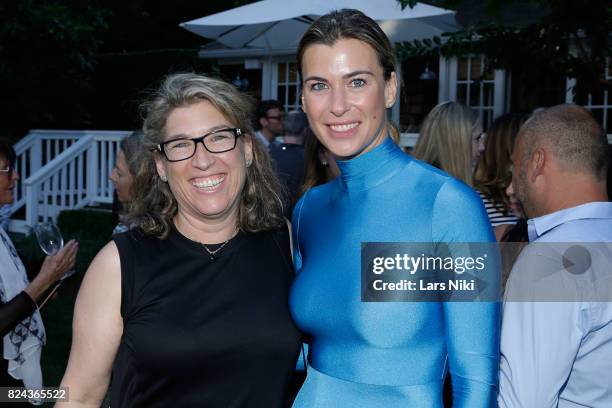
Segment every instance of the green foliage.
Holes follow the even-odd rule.
[[[579,96],[605,88],[611,89],[610,82],[604,80],[603,74],[605,66],[606,57],[612,56],[612,42],[610,38],[610,31],[612,27],[612,7],[604,0],[593,0],[586,4],[569,0],[533,0],[549,13],[533,24],[502,24],[491,22],[466,26],[463,30],[427,40],[404,43],[398,47],[398,53],[401,59],[411,56],[440,54],[449,57],[459,57],[483,53],[487,58],[489,69],[498,68],[512,69],[520,68],[529,70],[528,80],[537,83],[545,76],[564,76],[577,79],[577,85],[574,90]],[[501,2],[497,0],[487,0],[487,10],[492,11],[499,10]]]
[[[68,1],[19,0],[0,3],[0,76],[0,88],[3,94],[11,97],[0,99],[0,108],[5,118],[0,127],[11,130],[23,123],[35,123],[43,126],[61,120],[71,123],[86,121],[87,115],[74,100],[78,100],[89,85],[88,75],[94,67],[94,60],[93,56],[100,44],[99,33],[106,28],[104,11],[89,4],[77,6]]]
[[[414,8],[417,3],[417,0],[398,0],[398,1],[400,4],[403,11],[406,7]]]
[[[114,226],[112,224],[112,214],[108,211],[93,209],[81,209],[77,210],[69,210],[63,211],[59,214],[57,222],[60,229],[64,234],[72,236],[77,236],[81,238],[92,239],[96,240],[103,239],[107,240],[110,239]]]

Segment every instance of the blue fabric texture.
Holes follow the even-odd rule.
[[[297,274],[290,296],[290,307],[297,326],[310,337],[308,376],[294,404],[294,408],[331,407],[442,408],[442,389],[445,373],[450,370],[453,382],[454,406],[474,408],[495,406],[498,379],[500,304],[488,302],[455,303],[425,302],[361,303],[360,252],[362,242],[494,242],[494,237],[481,200],[474,190],[439,170],[408,156],[388,138],[381,145],[351,160],[338,162],[342,175],[329,183],[313,188],[300,199],[293,212],[294,259]]]

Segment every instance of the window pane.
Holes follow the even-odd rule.
[[[480,79],[482,67],[481,60],[479,57],[474,57],[476,58],[471,58],[471,78],[472,80],[476,80]]]
[[[578,94],[576,94],[574,98],[576,104],[581,105],[587,105],[588,99],[586,95]]]
[[[279,85],[277,89],[278,94],[277,95],[277,100],[283,105],[287,103],[285,100],[285,86],[283,85]]]
[[[279,63],[278,66],[278,82],[281,83],[285,83],[286,81],[286,64],[284,63]]]
[[[468,59],[464,58],[460,58],[458,61],[458,74],[457,79],[463,81],[468,79],[467,76]]]
[[[493,120],[493,111],[491,110],[487,110],[483,112],[482,119],[482,126],[485,131],[488,129]]]
[[[484,98],[483,105],[486,106],[493,106],[494,103],[493,98],[494,98],[493,94],[494,88],[494,84],[492,83],[485,83],[483,84],[484,90]]]
[[[298,87],[290,85],[292,86],[288,86],[288,99],[286,102],[287,105],[293,105],[297,104],[297,96],[296,92],[297,88]]]
[[[289,81],[292,82],[297,82],[297,65],[294,63],[290,63],[289,66]]]
[[[469,104],[471,106],[481,106],[482,104],[481,100],[480,95],[481,84],[478,82],[472,82],[470,87]]]
[[[457,102],[464,104],[467,104],[467,84],[458,84],[457,87]]]
[[[402,85],[400,89],[400,130],[403,132],[417,132],[420,126],[425,117],[438,102],[438,94],[439,84],[437,79],[426,79],[420,78],[426,69],[431,73],[437,74],[439,69],[439,57],[419,56],[421,57],[410,57],[401,62]]]
[[[592,109],[591,111],[593,114],[598,123],[603,125],[603,113],[604,113],[603,109]]]
[[[598,106],[603,104],[604,102],[604,91],[598,91],[600,90],[593,92],[593,94],[591,94],[591,104],[595,106]]]

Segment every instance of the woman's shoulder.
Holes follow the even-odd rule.
[[[146,249],[160,244],[158,243],[163,240],[156,236],[145,232],[139,226],[122,232],[117,233],[112,236],[112,240],[120,250],[126,249],[130,249],[134,250],[140,248]]]

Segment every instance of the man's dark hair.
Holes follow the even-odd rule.
[[[254,126],[256,130],[260,130],[261,126],[258,120],[263,117],[267,117],[268,110],[276,108],[280,109],[282,112],[283,106],[278,100],[262,100],[258,105],[256,109],[255,114]]]
[[[7,140],[3,138],[0,138],[0,157],[2,157],[7,161],[10,166],[14,166],[16,161],[16,154],[14,149],[11,143]]]

